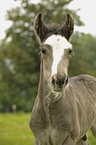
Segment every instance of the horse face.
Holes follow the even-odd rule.
[[[41,48],[41,58],[43,62],[43,70],[45,78],[47,78],[51,83],[55,91],[62,91],[63,87],[67,85],[68,81],[68,73],[69,57],[72,51],[72,46],[69,42],[69,40],[72,34],[73,30],[74,23],[72,18],[68,13],[67,18],[63,27],[55,29],[49,28],[46,25],[43,21],[43,19],[41,14],[42,13],[38,14],[35,20],[35,33],[37,37],[39,40]]]
[[[51,82],[53,87],[55,91],[62,91],[63,87],[65,87],[67,85],[68,81],[68,72],[69,58],[70,54],[71,56],[72,49],[72,45],[68,42],[66,38],[59,35],[53,35],[49,37],[48,37],[43,44],[43,48],[42,46],[41,50],[43,57],[44,70],[46,71],[43,71],[47,73],[45,73],[45,77],[46,75],[50,78],[50,82]],[[48,75],[46,74],[50,74]]]

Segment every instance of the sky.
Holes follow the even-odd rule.
[[[73,3],[72,1],[68,7],[72,9],[77,10],[79,7],[80,9],[81,10],[77,13],[80,15],[81,19],[85,24],[85,26],[81,27],[79,27],[75,26],[75,31],[77,30],[81,32],[87,33],[91,33],[91,34],[96,36],[96,0],[74,0]],[[15,7],[20,5],[20,2],[12,0],[4,0],[0,2],[0,39],[3,39],[5,36],[5,31],[12,23],[10,21],[6,20],[6,17],[5,16],[7,12],[7,10],[10,10],[11,8],[15,8]],[[38,0],[32,0],[30,1],[38,2]]]
[[[79,14],[81,18],[82,22],[83,21],[85,25],[84,27],[76,27],[75,25],[75,30],[77,30],[81,32],[87,33],[91,33],[91,34],[96,36],[96,0],[74,0],[69,6],[69,8],[71,8],[75,10],[79,8],[82,9],[76,14]]]

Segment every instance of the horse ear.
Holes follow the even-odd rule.
[[[72,35],[74,28],[74,21],[72,17],[72,15],[68,14],[67,15],[64,26],[61,28],[61,34],[66,37],[67,40],[69,41]]]
[[[49,29],[44,22],[43,19],[42,13],[38,13],[35,19],[34,27],[35,31],[35,33],[40,42],[42,42],[46,35],[47,36],[49,32]]]

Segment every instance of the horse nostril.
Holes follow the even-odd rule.
[[[64,84],[64,79],[62,79],[61,83]]]
[[[52,84],[55,85],[55,75],[53,75],[52,78]]]
[[[58,81],[56,81],[56,84],[58,84]]]
[[[55,83],[55,79],[52,79],[52,83],[54,86]]]

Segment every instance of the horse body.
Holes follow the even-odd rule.
[[[78,145],[78,141],[93,127],[94,128],[96,120],[96,79],[90,76],[86,75],[83,75],[79,76],[71,78],[67,87],[61,95],[61,97],[58,101],[57,98],[55,102],[55,100],[51,103],[47,105],[49,106],[44,107],[44,101],[42,104],[38,95],[32,112],[31,121],[30,125],[35,136],[38,140],[40,144],[40,145],[44,144],[55,145],[63,145],[63,144],[65,140],[69,136],[74,140],[74,144],[77,143]],[[45,98],[48,96],[44,96]],[[48,107],[47,109],[45,108]]]
[[[94,127],[94,124],[96,120],[96,78],[93,77],[88,75],[79,75],[81,76],[73,77],[70,81],[70,83],[73,88],[76,98],[76,104],[77,108],[76,108],[78,111],[78,118],[80,129],[80,135],[82,135],[88,131],[93,125]]]
[[[35,137],[35,144],[33,145],[88,145],[88,141],[86,138],[86,134],[88,130],[92,128],[92,130],[95,136],[96,136],[96,85],[96,78],[93,77],[88,75],[82,75],[68,79],[67,71],[68,65],[68,57],[70,49],[69,48],[64,51],[64,55],[62,56],[60,61],[57,66],[56,62],[57,67],[57,69],[55,65],[55,71],[58,75],[52,74],[52,77],[50,73],[55,72],[51,70],[51,69],[54,63],[53,64],[51,63],[55,61],[52,58],[53,51],[52,49],[54,43],[52,41],[52,47],[51,46],[50,39],[48,39],[47,44],[42,43],[41,45],[44,45],[42,51],[44,54],[41,54],[41,55],[40,78],[38,90],[38,94],[36,98],[31,117],[30,122],[30,127]],[[40,41],[47,42],[43,39],[49,37],[50,33],[52,36],[52,29],[48,30],[48,29],[45,25],[42,20],[41,14],[38,14],[35,21],[36,33],[39,37]],[[72,19],[68,14],[68,19],[65,24],[64,28],[61,32],[61,29],[53,33],[59,33],[59,36],[64,31],[64,34],[68,40],[69,36],[71,36],[73,27],[72,20]],[[44,35],[43,30],[46,32],[47,37],[45,36]],[[47,55],[46,56],[44,55],[46,51],[47,51]],[[67,25],[69,30],[71,31],[67,30]],[[51,79],[52,83],[49,83]],[[65,25],[66,27],[66,32],[65,30]],[[67,42],[65,43],[69,46]],[[42,23],[43,28],[41,26]],[[62,72],[59,71],[62,70]],[[70,28],[69,26],[70,23]]]

